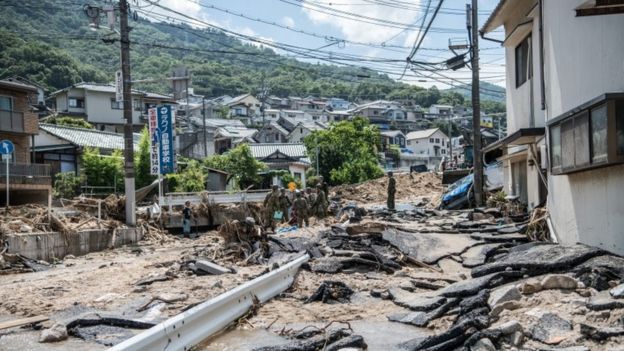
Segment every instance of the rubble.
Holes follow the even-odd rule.
[[[308,303],[316,301],[320,301],[324,303],[343,303],[348,302],[350,297],[354,292],[353,290],[348,287],[345,283],[336,281],[324,281],[315,292],[304,303]]]
[[[41,343],[57,342],[62,341],[68,338],[68,334],[67,329],[65,325],[57,322],[49,328],[42,331],[39,341]]]

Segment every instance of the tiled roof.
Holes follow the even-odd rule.
[[[280,134],[284,135],[288,135],[289,133],[286,129],[277,123],[271,121],[270,126],[277,130]]]
[[[257,159],[262,159],[267,157],[277,151],[286,155],[290,157],[295,158],[301,159],[306,157],[306,149],[304,145],[300,143],[259,143],[257,144],[250,144],[249,146],[251,150],[252,156]]]
[[[403,134],[401,131],[397,130],[392,130],[388,131],[383,131],[379,133],[383,136],[391,137],[395,137]]]
[[[411,132],[406,135],[406,139],[410,140],[427,138],[429,137],[437,131],[440,129],[438,128],[431,128],[433,129],[429,129]]]
[[[10,89],[16,89],[18,90],[35,92],[38,90],[35,86],[31,85],[21,82],[13,80],[0,80],[0,86],[9,88]]]
[[[40,123],[40,129],[46,132],[77,146],[83,147],[87,146],[101,149],[114,150],[123,150],[124,146],[124,141],[123,134],[109,132],[55,125]],[[134,147],[137,148],[140,135],[135,133],[134,136]]]
[[[216,134],[219,136],[227,138],[251,138],[257,133],[257,129],[240,128],[226,127],[218,128]]]

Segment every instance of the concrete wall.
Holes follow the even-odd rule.
[[[569,0],[567,1],[545,1],[544,21],[546,77],[547,117],[551,119],[605,92],[624,92],[624,14],[581,17],[575,17],[574,8],[582,4],[584,0]],[[624,237],[622,230],[624,226],[624,164],[566,175],[549,176],[549,190],[548,203],[556,233],[562,242],[569,243],[579,241],[606,249],[624,255]]]
[[[87,91],[86,94],[86,104],[85,104],[88,121],[92,123],[105,124],[124,124],[123,113],[123,109],[111,109],[111,99],[115,98],[114,94],[110,93],[91,91]],[[133,104],[132,114],[133,118],[133,124],[140,124],[141,111],[136,111]],[[141,99],[141,97],[133,94],[133,99]]]
[[[67,255],[71,254],[75,256],[82,255],[92,252],[101,251],[110,248],[138,242],[143,236],[142,230],[138,229],[117,229],[114,236],[112,231],[95,229],[82,231],[74,235],[70,235],[67,239],[60,233],[48,233],[8,234],[6,237],[9,253],[18,253],[29,258],[50,261],[55,258],[61,259]]]

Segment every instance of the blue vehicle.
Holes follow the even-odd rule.
[[[440,208],[445,209],[458,209],[470,207],[474,197],[474,193],[472,189],[473,183],[473,174],[471,173],[450,185],[446,193],[443,194]],[[486,166],[484,170],[485,186],[485,190],[492,191],[502,188],[503,183],[502,172],[502,162],[497,162]]]

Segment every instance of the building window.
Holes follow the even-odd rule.
[[[440,143],[440,139],[439,138],[435,138],[435,143]]]
[[[9,111],[13,111],[13,101],[11,97],[7,96],[0,96],[0,110]]]
[[[68,107],[73,108],[84,108],[85,106],[84,100],[83,98],[79,98],[71,97],[69,98],[68,99]]]
[[[140,99],[133,99],[133,107],[135,111],[142,111],[142,104]]]
[[[378,115],[379,113],[380,112],[376,110],[374,111],[373,112],[374,115]]]
[[[271,141],[271,137],[270,135],[266,135],[265,137],[265,141],[266,143],[270,143]]]
[[[429,139],[430,143],[434,143],[434,138],[431,138]]]
[[[411,140],[407,140],[407,145],[411,145]]]
[[[532,36],[528,35],[515,49],[515,63],[516,83],[516,87],[520,86],[525,82],[532,77],[532,47],[531,49],[532,39],[531,41]]]
[[[279,134],[275,134],[275,141],[278,142],[280,141],[280,135]]]
[[[116,110],[123,110],[123,102],[119,102],[112,98],[111,99],[111,109]]]
[[[441,152],[442,154],[446,154],[446,150],[444,149],[442,149]]]
[[[569,173],[624,162],[624,95],[617,95],[607,94],[602,97],[580,106],[562,116],[554,119],[549,123],[550,153],[550,162],[551,172],[556,175]]]

